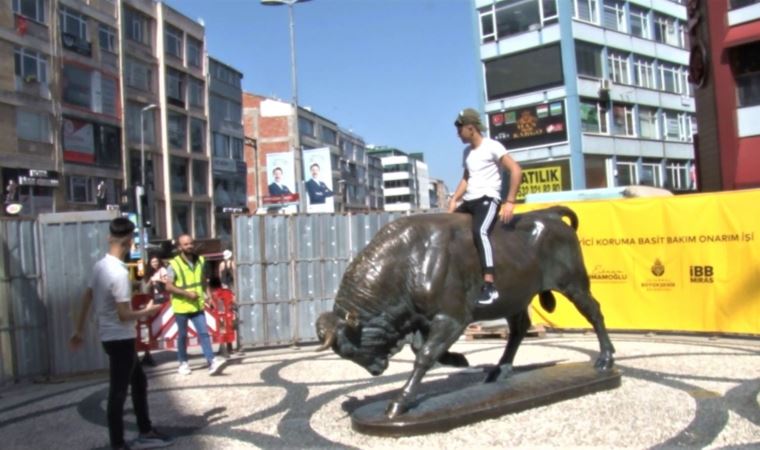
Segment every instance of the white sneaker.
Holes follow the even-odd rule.
[[[189,362],[181,362],[178,369],[178,373],[181,375],[190,375],[191,373],[191,369],[188,363]]]
[[[215,357],[209,366],[209,374],[211,376],[220,374],[223,368],[227,361],[223,358],[219,357]]]

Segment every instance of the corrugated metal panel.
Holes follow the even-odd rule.
[[[2,219],[0,225],[0,385],[10,382],[47,373],[47,343],[45,339],[45,310],[40,293],[40,283],[41,277],[38,261],[38,241],[35,223],[30,220],[12,220]]]
[[[317,339],[314,324],[321,313],[331,309],[343,275],[351,259],[362,250],[382,226],[403,214],[384,212],[354,215],[333,214],[248,216],[237,216],[233,223],[234,250],[237,263],[236,286],[239,308],[241,342],[245,345],[259,346],[305,342],[312,342]]]
[[[39,217],[44,279],[44,295],[47,313],[48,346],[50,350],[50,374],[55,375],[63,375],[106,368],[108,364],[97,334],[93,312],[91,310],[86,330],[84,348],[76,352],[69,351],[68,340],[72,333],[81,304],[81,299],[87,287],[92,266],[107,252],[108,226],[115,213],[108,211],[94,211],[83,213],[44,214]]]

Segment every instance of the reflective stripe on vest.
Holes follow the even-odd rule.
[[[205,263],[204,257],[200,256],[191,269],[190,265],[179,255],[169,261],[175,275],[174,283],[176,287],[188,291],[194,291],[198,296],[197,300],[193,300],[185,296],[172,293],[171,298],[171,302],[174,313],[187,314],[194,313],[203,310],[205,293],[203,279],[203,267]]]

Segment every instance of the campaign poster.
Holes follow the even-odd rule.
[[[307,213],[331,213],[335,211],[334,204],[334,196],[330,150],[328,147],[315,149],[303,150],[304,180],[304,193],[307,197]]]
[[[292,152],[267,153],[267,187],[262,198],[262,203],[266,206],[283,206],[297,204],[299,199],[296,185],[294,169],[294,156]]]

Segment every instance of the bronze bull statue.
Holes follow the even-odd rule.
[[[447,351],[473,321],[507,318],[510,332],[508,342],[498,365],[488,372],[486,382],[495,381],[509,372],[517,350],[530,325],[527,309],[532,298],[538,294],[543,307],[551,312],[556,304],[551,290],[564,294],[592,325],[600,345],[600,353],[595,363],[597,370],[612,369],[614,348],[609,338],[599,304],[592,296],[579,242],[575,231],[578,225],[577,215],[567,207],[556,206],[515,216],[509,224],[497,224],[491,236],[494,251],[496,282],[499,299],[491,305],[476,307],[474,300],[482,283],[481,269],[471,233],[470,216],[463,214],[429,214],[404,217],[386,225],[350,264],[342,279],[332,312],[323,313],[316,322],[317,334],[322,343],[318,350],[331,348],[339,355],[364,367],[373,375],[380,375],[387,367],[390,356],[401,349],[409,335],[417,336],[416,357],[412,374],[397,397],[387,406],[386,415],[393,418],[407,411],[414,403],[419,384],[426,373],[436,362],[458,366],[468,366],[465,356]]]

